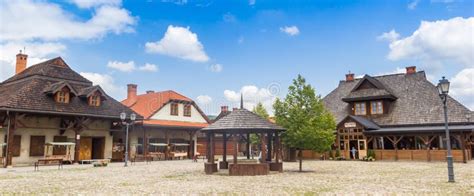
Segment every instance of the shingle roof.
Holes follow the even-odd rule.
[[[384,89],[376,89],[373,88],[369,89],[361,89],[356,91],[352,91],[345,97],[341,99],[346,102],[355,101],[370,100],[376,98],[385,99],[389,99],[393,100],[397,98],[394,96],[386,90]]]
[[[373,130],[380,129],[380,127],[375,123],[369,119],[359,116],[350,115],[345,118],[349,118],[355,121],[361,125],[367,130]],[[345,121],[341,121],[340,123],[344,122]],[[339,124],[338,127],[340,126]]]
[[[58,57],[30,67],[22,72],[14,76],[0,84],[0,110],[13,110],[37,113],[42,113],[72,115],[89,116],[111,118],[119,118],[119,114],[124,111],[131,113],[131,110],[112,98],[105,94],[107,99],[101,102],[101,106],[90,106],[87,101],[76,96],[72,96],[69,103],[56,103],[51,94],[45,93],[59,85],[60,86],[66,83],[72,88],[78,92],[92,87],[92,83],[78,74],[67,66],[62,59]]]
[[[252,112],[245,109],[235,109],[227,115],[205,128],[201,129],[201,131],[237,131],[241,130],[256,131],[266,131],[264,130],[272,131],[270,130],[277,131],[281,131],[285,130],[285,129],[263,118]]]
[[[397,97],[391,106],[387,114],[367,117],[380,126],[407,125],[436,124],[444,123],[443,108],[443,103],[439,97],[437,87],[426,79],[425,72],[421,71],[413,74],[395,74],[372,77],[378,81],[392,94]],[[347,97],[358,83],[362,79],[357,79],[351,82],[341,81],[336,89],[322,99],[326,107],[335,117],[338,123],[344,119],[348,115],[351,110],[348,103],[344,102],[342,98]],[[466,115],[473,112],[451,97],[448,97],[448,119],[450,123],[463,123],[468,122]]]

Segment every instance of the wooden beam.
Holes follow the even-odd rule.
[[[267,134],[267,156],[266,161],[271,162],[272,156],[272,137],[273,133],[269,132]]]
[[[233,157],[233,163],[236,164],[237,164],[237,159],[238,143],[238,136],[236,135],[234,135],[234,144],[233,148],[234,146]]]
[[[210,155],[210,163],[213,163],[213,165],[215,161],[214,157],[215,153],[215,133],[211,133],[210,137],[211,139]]]
[[[225,133],[223,133],[223,162],[227,162],[227,134]]]
[[[13,149],[14,136],[16,129],[16,118],[17,114],[13,113],[14,114],[9,114],[8,120],[7,133],[6,159],[5,163],[5,167],[13,166],[12,165]]]
[[[165,138],[167,146],[166,145],[165,152],[165,160],[169,160],[170,158],[170,144],[169,131],[166,130],[165,133]]]
[[[463,159],[463,163],[467,163],[466,152],[466,146],[465,142],[466,144],[465,136],[462,132],[460,137],[459,135],[461,142],[461,146]]]
[[[265,162],[266,156],[266,149],[265,138],[265,134],[263,133],[262,132],[260,137],[261,145],[261,162]]]
[[[251,143],[250,138],[250,133],[247,133],[247,139],[246,146],[247,150],[246,148],[247,152],[247,159],[250,159],[250,152],[251,154],[250,149],[250,141]]]

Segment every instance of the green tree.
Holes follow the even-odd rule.
[[[325,109],[320,96],[316,96],[315,90],[311,85],[307,84],[304,78],[300,74],[299,76],[293,80],[293,84],[288,88],[288,93],[284,100],[277,99],[272,107],[274,107],[276,123],[286,128],[288,130],[282,134],[282,140],[287,147],[298,150],[299,164],[299,170],[302,171],[302,150],[311,150],[319,152],[324,152],[330,150],[335,138],[333,132],[336,128],[336,124],[332,115]]]
[[[253,109],[252,111],[256,114],[265,119],[268,119],[269,117],[269,115],[267,111],[261,102],[259,102]],[[250,134],[250,140],[252,144],[260,144],[260,137],[256,134]]]

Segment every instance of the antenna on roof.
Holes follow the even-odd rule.
[[[243,106],[243,93],[241,93],[241,98],[240,109],[241,109],[245,108]]]

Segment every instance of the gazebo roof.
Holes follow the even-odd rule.
[[[236,109],[234,110],[224,117],[218,120],[209,126],[205,128],[201,129],[201,131],[206,132],[251,132],[274,131],[284,131],[284,128],[273,123],[263,118],[252,112],[242,108],[240,109]]]

